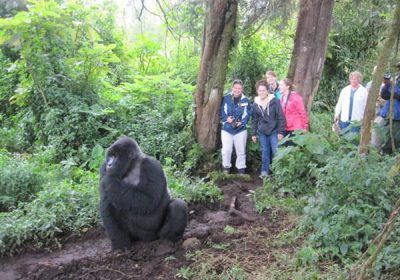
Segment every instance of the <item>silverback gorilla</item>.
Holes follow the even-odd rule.
[[[168,190],[166,178],[161,165],[157,160],[144,154],[133,139],[126,137],[122,137],[110,146],[106,154],[106,158],[100,169],[100,214],[108,236],[111,240],[112,250],[125,249],[129,248],[134,240],[150,241],[158,239],[165,239],[175,242],[181,238],[187,224],[187,206],[184,201],[177,199],[172,199]]]

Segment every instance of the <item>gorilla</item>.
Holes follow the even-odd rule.
[[[144,154],[140,149],[135,140],[123,136],[110,146],[106,153],[106,158],[100,169],[100,213],[107,235],[111,240],[112,250],[128,249],[135,240],[148,241],[159,239],[164,239],[176,242],[181,238],[186,227],[188,216],[186,203],[179,199],[172,199],[167,184],[166,178],[161,165],[157,160]]]

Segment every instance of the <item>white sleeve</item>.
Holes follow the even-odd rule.
[[[341,112],[342,108],[343,91],[343,89],[342,89],[339,96],[337,103],[335,107],[335,118],[339,116]]]

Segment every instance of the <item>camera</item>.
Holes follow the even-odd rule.
[[[391,73],[387,72],[386,72],[383,77],[385,79],[390,80],[391,78]]]
[[[239,127],[239,122],[241,122],[241,120],[239,119],[234,119],[232,123],[230,124],[233,129],[235,129]]]

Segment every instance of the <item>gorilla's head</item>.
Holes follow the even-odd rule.
[[[119,139],[111,145],[107,151],[106,158],[106,172],[111,175],[123,178],[134,162],[134,161],[142,158],[143,154],[135,140],[124,136]]]

